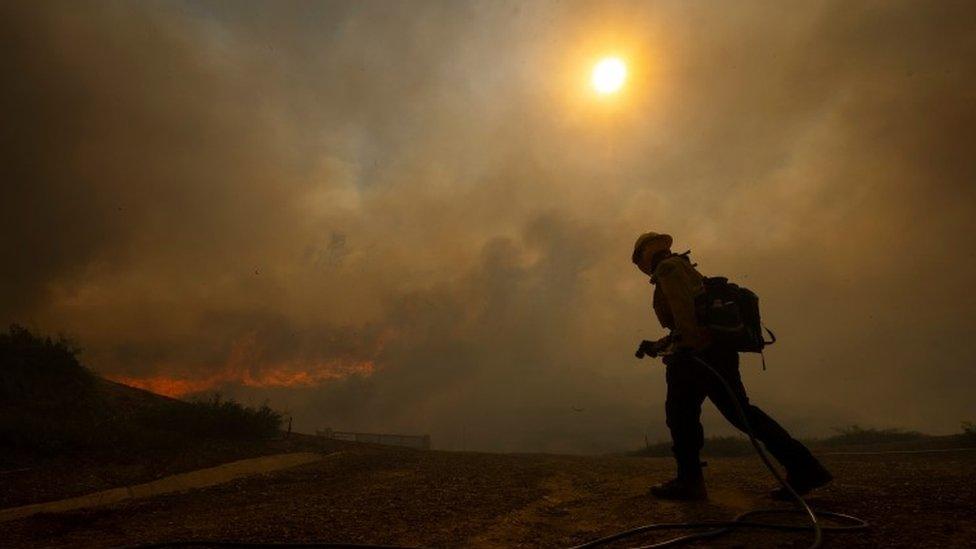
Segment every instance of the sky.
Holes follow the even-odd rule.
[[[761,372],[758,355],[743,355],[741,370],[752,399],[798,436],[823,436],[850,424],[948,434],[976,418],[976,351],[973,347],[976,213],[976,6],[967,2],[462,2],[3,2],[0,17],[3,182],[0,191],[0,321],[73,337],[83,348],[83,362],[106,377],[180,397],[211,391],[288,411],[300,431],[322,429],[429,434],[436,449],[586,453],[628,450],[665,437],[663,366],[632,356],[639,341],[663,335],[651,311],[651,285],[629,261],[635,238],[649,229],[674,235],[676,251],[690,250],[702,274],[727,276],[759,293],[764,320],[778,335]],[[630,76],[621,93],[601,98],[589,87],[589,70],[606,54],[625,59]],[[703,418],[708,435],[734,432],[708,404]]]

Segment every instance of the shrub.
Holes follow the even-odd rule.
[[[927,437],[923,433],[894,428],[885,429],[863,428],[856,424],[843,428],[835,428],[838,434],[823,440],[823,444],[830,446],[836,446],[854,444],[869,444],[917,440]]]
[[[42,456],[82,450],[101,451],[111,448],[157,448],[176,447],[203,439],[256,439],[276,436],[281,426],[283,416],[265,404],[257,408],[247,407],[233,400],[226,400],[217,395],[193,402],[176,401],[160,397],[122,402],[110,391],[103,390],[107,385],[78,361],[79,348],[66,338],[40,337],[14,324],[5,332],[0,332],[0,447],[18,452]]]
[[[963,421],[962,424],[963,434],[972,439],[976,441],[976,425],[972,422],[967,421]]]
[[[81,396],[88,396],[95,378],[76,358],[81,349],[62,335],[53,341],[50,337],[39,337],[27,329],[15,324],[10,326],[5,334],[0,331],[0,400],[74,400]]]
[[[245,406],[232,399],[224,399],[217,393],[202,399],[177,405],[159,406],[148,411],[144,416],[144,423],[149,427],[162,430],[175,431],[187,436],[198,437],[239,439],[246,438],[268,438],[278,433],[282,423],[282,417],[280,413],[270,408],[266,403],[257,408]]]

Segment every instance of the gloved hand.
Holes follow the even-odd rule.
[[[636,358],[642,358],[646,355],[656,358],[660,352],[667,348],[670,343],[670,337],[665,337],[656,341],[642,340],[635,354]]]
[[[641,359],[645,356],[650,356],[655,359],[656,353],[654,349],[654,342],[647,340],[642,340],[639,345],[637,350],[635,353],[636,358]]]

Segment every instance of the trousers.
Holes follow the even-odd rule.
[[[679,476],[701,476],[700,452],[704,443],[704,432],[700,420],[702,402],[707,396],[730,423],[743,432],[747,431],[726,389],[710,370],[685,352],[665,357],[666,369],[667,395],[665,407],[667,424],[672,438],[672,451],[677,463]],[[714,368],[727,381],[740,403],[756,438],[761,441],[768,451],[787,471],[788,475],[799,475],[821,465],[803,444],[791,437],[787,431],[758,407],[750,403],[740,376],[738,354],[735,350],[714,345],[698,353],[699,357]]]

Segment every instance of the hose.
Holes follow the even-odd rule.
[[[648,545],[640,546],[635,549],[647,549],[674,546],[682,543],[719,536],[737,528],[751,528],[784,531],[804,531],[812,529],[814,533],[814,539],[809,549],[816,549],[822,545],[824,531],[841,532],[863,530],[868,527],[868,522],[855,516],[825,511],[814,511],[804,499],[790,486],[771,462],[765,451],[756,439],[748,418],[737,395],[724,377],[712,366],[696,355],[690,356],[717,377],[730,397],[752,445],[763,463],[777,481],[790,495],[796,501],[798,509],[779,509],[773,508],[757,509],[744,512],[727,521],[709,521],[666,523],[654,523],[623,531],[576,546],[571,549],[579,549],[596,547],[647,532],[658,530],[676,530],[710,528],[710,530],[685,535]],[[790,524],[758,522],[746,519],[760,515],[772,515],[805,514],[810,522],[810,527]],[[826,526],[821,525],[818,516],[835,520],[846,524]]]
[[[786,509],[768,508],[750,510],[739,514],[727,521],[707,521],[664,523],[653,523],[623,531],[576,546],[571,549],[593,548],[648,532],[659,530],[689,530],[706,528],[710,530],[688,534],[648,545],[639,546],[633,549],[656,549],[719,536],[738,528],[750,528],[781,531],[805,531],[812,529],[815,537],[809,549],[815,549],[821,546],[824,532],[846,532],[863,530],[868,527],[867,521],[851,515],[826,511],[814,511],[804,499],[790,486],[771,462],[765,451],[756,439],[741,402],[728,382],[716,369],[696,355],[691,355],[693,359],[703,365],[717,377],[730,397],[752,445],[765,466],[780,484],[797,503],[797,509]],[[250,548],[273,547],[314,547],[399,548],[403,546],[306,542],[302,543],[217,541],[213,540],[179,540],[134,546],[142,549],[169,547],[229,547]],[[810,526],[780,523],[770,523],[746,519],[762,515],[788,515],[803,514],[810,520]],[[818,517],[827,518],[844,524],[838,525],[821,525]]]

